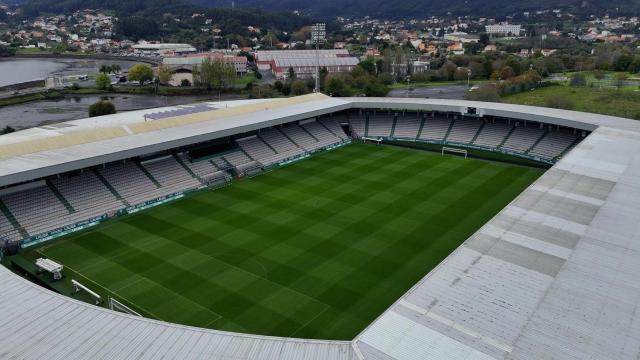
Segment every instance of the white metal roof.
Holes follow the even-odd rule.
[[[444,100],[354,98],[350,99],[317,99],[306,104],[266,110],[252,120],[238,116],[231,121],[239,126],[264,126],[300,117],[295,114],[358,107],[456,111],[473,105],[481,113],[541,121],[595,131],[564,157],[397,301],[352,342],[311,341],[253,336],[200,329],[137,318],[105,310],[62,297],[20,278],[0,267],[0,358],[24,359],[125,358],[318,359],[637,359],[640,353],[640,236],[640,157],[640,124],[636,121],[592,114],[501,104],[491,104]]]

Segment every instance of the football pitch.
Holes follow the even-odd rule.
[[[193,193],[183,199],[135,214],[109,221],[95,228],[32,250],[33,254],[42,254],[64,265],[66,274],[102,294],[111,295],[147,317],[213,329],[289,337],[351,340],[398,298],[538,177],[544,170],[451,156],[388,146],[353,144],[290,165],[254,178],[237,181],[225,188]]]

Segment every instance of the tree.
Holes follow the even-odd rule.
[[[352,91],[342,78],[338,77],[331,77],[328,81],[326,87],[325,92],[331,96],[335,96],[342,97],[351,96]]]
[[[104,74],[107,74],[112,72],[112,67],[108,65],[104,64],[100,66],[100,72]]]
[[[109,101],[98,101],[90,106],[89,109],[89,117],[93,117],[111,114],[115,114],[116,110],[114,104]]]
[[[160,83],[165,85],[169,83],[173,74],[173,72],[170,68],[169,66],[162,64],[164,65],[160,65],[157,69],[157,76],[160,82]]]
[[[112,66],[111,64],[111,71],[116,74],[121,72],[121,66],[117,64],[113,64]]]
[[[365,60],[362,61],[357,65],[367,71],[368,73],[372,74],[376,74],[376,64],[373,58],[369,57]]]
[[[153,80],[153,71],[149,65],[139,63],[130,68],[128,73],[128,77],[129,81],[138,81],[141,87],[145,82]]]
[[[296,80],[291,83],[291,93],[294,95],[303,95],[309,92],[309,89],[304,81],[300,80]]]
[[[102,73],[97,76],[95,81],[98,88],[98,89],[103,90],[107,89],[111,84],[111,80],[110,80],[109,76],[104,73]]]
[[[230,87],[235,83],[236,74],[234,66],[219,59],[211,59],[207,58],[196,70],[196,76],[193,78],[198,79],[199,84],[206,86],[209,90],[213,89],[222,90]]]
[[[388,87],[376,81],[373,81],[364,87],[364,92],[366,96],[371,97],[383,97],[387,95],[390,90]]]
[[[183,87],[187,87],[191,86],[191,82],[187,79],[182,79],[180,85],[181,86]]]

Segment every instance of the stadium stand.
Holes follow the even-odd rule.
[[[260,169],[261,167],[260,163],[246,155],[243,151],[237,150],[225,154],[222,158],[234,168],[236,172],[240,175],[244,175],[249,174]]]
[[[418,136],[418,132],[422,121],[422,118],[412,114],[411,115],[407,115],[402,117],[398,117],[396,125],[393,136],[396,138],[401,138],[414,139]]]
[[[361,116],[350,116],[349,118],[349,122],[351,129],[353,133],[352,135],[355,135],[355,137],[362,137],[366,135],[365,122],[364,116],[363,115]]]
[[[131,205],[137,204],[158,197],[156,196],[158,188],[154,183],[141,169],[134,161],[126,161],[107,164],[98,170],[99,172],[114,189],[121,196]]]
[[[368,126],[367,133],[366,131],[367,136],[376,137],[390,137],[393,124],[394,120],[394,115],[390,114],[380,114],[369,117]]]
[[[347,139],[347,136],[342,129],[339,124],[340,118],[338,117],[339,118],[322,119],[318,122],[321,124],[334,135],[339,138],[343,140]],[[346,122],[346,118],[344,118],[345,120]]]
[[[285,126],[281,128],[282,132],[298,146],[305,150],[310,151],[314,150],[322,146],[316,138],[315,138],[304,129],[297,124],[290,124],[292,125]]]
[[[523,126],[516,127],[515,129],[502,145],[502,148],[516,152],[524,153],[531,149],[544,134],[545,130],[536,125],[530,124],[527,127]]]
[[[452,120],[441,116],[439,117],[431,118],[427,118],[424,123],[422,131],[420,135],[420,139],[427,140],[431,140],[442,141],[446,136],[451,124]]]
[[[464,144],[471,143],[474,138],[478,132],[483,122],[477,119],[472,119],[462,118],[455,121],[446,140],[447,142],[466,143]]]
[[[560,129],[562,130],[550,131],[529,151],[529,154],[539,156],[544,158],[553,159],[558,157],[568,150],[578,139],[579,135],[568,129]]]
[[[142,165],[161,186],[165,193],[169,194],[170,193],[193,189],[198,187],[202,184],[184,169],[176,159],[172,155],[146,161],[141,163]]]
[[[52,178],[51,182],[53,186],[59,190],[62,195],[73,207],[76,211],[80,211],[92,209],[95,215],[103,214],[123,207],[123,202],[114,196],[114,195],[101,181],[93,171],[84,171],[79,174],[63,174],[58,177]]]
[[[493,149],[498,148],[509,134],[510,130],[512,129],[512,125],[507,122],[503,120],[496,120],[493,122],[486,122],[473,144],[486,147],[493,148]]]
[[[311,121],[301,124],[301,125],[308,133],[316,139],[319,143],[327,145],[339,142],[343,139],[338,137],[327,128],[317,121]]]

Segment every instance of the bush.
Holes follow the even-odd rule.
[[[309,89],[307,85],[304,81],[300,80],[294,80],[291,84],[291,93],[294,95],[303,95],[308,93]]]
[[[89,117],[93,117],[111,114],[115,114],[116,113],[116,109],[113,103],[112,103],[108,101],[98,101],[90,106],[89,109]]]
[[[74,90],[79,90],[80,88],[79,84],[75,82],[74,82],[71,87]]]
[[[552,96],[554,97],[547,97],[545,101],[545,106],[547,107],[559,109],[572,110],[575,108],[575,103],[570,99],[562,97]]]
[[[182,79],[180,85],[183,87],[189,87],[191,86],[191,82],[187,79]]]
[[[500,98],[498,88],[493,84],[485,84],[476,89],[467,92],[464,97],[467,100],[477,101],[492,102],[499,102]]]

